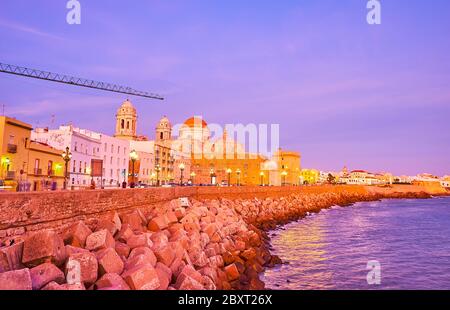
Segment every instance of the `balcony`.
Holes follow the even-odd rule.
[[[16,175],[16,172],[14,171],[7,171],[6,174],[5,179],[8,180],[14,180]]]
[[[13,154],[17,153],[17,145],[15,144],[8,144],[7,147],[7,152]]]
[[[48,176],[55,176],[55,170],[48,170]]]
[[[43,175],[42,174],[42,169],[36,168],[34,170],[34,175],[39,176]]]

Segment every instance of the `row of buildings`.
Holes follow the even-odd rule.
[[[178,135],[174,138],[172,125],[167,117],[163,117],[155,127],[155,137],[152,141],[147,136],[137,135],[138,116],[137,111],[130,101],[126,100],[118,109],[116,115],[115,135],[111,136],[70,125],[61,126],[57,129],[43,128],[33,128],[29,124],[4,116],[0,118],[0,147],[1,162],[0,187],[12,190],[54,190],[63,188],[66,174],[67,187],[75,189],[87,188],[93,186],[107,188],[119,187],[131,183],[146,186],[151,186],[175,183],[186,183],[202,185],[299,185],[301,180],[300,153],[278,149],[270,159],[261,155],[247,152],[245,147],[228,136],[226,129],[220,138],[213,139],[207,123],[199,117],[190,117],[179,128]],[[71,158],[66,157],[68,165],[62,156],[67,148]]]
[[[390,173],[374,173],[363,170],[356,170],[350,171],[345,167],[339,172],[326,172],[313,169],[301,169],[301,183],[306,185],[307,183],[311,185],[329,183],[355,185],[376,185],[399,184],[409,184],[428,185],[433,184],[448,188],[450,188],[450,176],[440,177],[425,173],[414,176],[395,176]]]

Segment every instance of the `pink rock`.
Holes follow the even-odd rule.
[[[131,250],[132,249],[139,247],[147,247],[151,248],[153,246],[153,242],[151,241],[150,236],[148,233],[142,233],[140,234],[134,235],[129,238],[128,237],[127,244],[129,246]]]
[[[158,288],[158,290],[167,290],[168,287],[171,281],[171,277],[167,272],[162,266],[166,267],[165,266],[165,265],[158,263],[158,264],[155,269],[158,275],[158,280],[159,278],[160,285]]]
[[[109,231],[105,229],[93,233],[87,237],[86,242],[86,249],[90,251],[96,251],[101,249],[110,248],[114,248],[115,246],[115,241],[113,237]]]
[[[189,253],[189,258],[190,256],[191,262],[197,267],[201,267],[199,268],[206,266],[209,262],[208,258],[204,252],[200,250],[201,251],[197,251]]]
[[[222,256],[218,255],[214,256],[208,258],[210,259],[208,259],[211,266],[214,267],[219,268],[224,266],[224,261]]]
[[[233,281],[239,278],[240,275],[238,269],[234,263],[225,267],[225,272],[229,281]]]
[[[179,207],[174,210],[174,215],[178,218],[176,219],[180,220],[185,216],[186,212],[185,208],[181,207]]]
[[[173,275],[176,277],[180,274],[186,265],[186,264],[182,259],[178,259],[178,258],[174,260],[170,267],[171,270]]]
[[[144,230],[143,228],[145,224],[143,223],[143,219],[137,211],[135,211],[130,213],[122,215],[122,225],[124,224],[128,224],[133,231],[138,232],[143,232]]]
[[[78,291],[82,290],[86,290],[86,289],[83,283],[76,283],[72,284],[65,284],[61,285],[61,289],[63,290]]]
[[[113,273],[108,273],[104,275],[95,283],[95,287],[98,289],[103,289],[112,287],[115,290],[130,290],[130,288],[123,278],[117,274]]]
[[[26,266],[33,267],[39,265],[44,262],[52,262],[57,265],[61,265],[64,261],[66,257],[65,251],[64,244],[62,240],[54,231],[48,230],[44,230],[33,234],[26,239],[24,243],[23,250],[22,261]]]
[[[81,282],[87,285],[93,284],[97,280],[98,270],[98,263],[95,254],[90,252],[88,253],[84,253],[72,254],[68,259],[66,265],[65,272],[67,279],[67,283],[77,283]]]
[[[97,232],[98,230],[107,229],[114,236],[117,232],[121,230],[121,228],[122,224],[119,216],[117,212],[112,213],[114,214],[110,214],[105,217],[98,222],[96,228]]]
[[[108,248],[106,249],[100,250],[97,254],[97,258],[99,271],[100,275],[111,273],[121,274],[124,268],[124,264],[120,257],[117,253],[113,248]]]
[[[151,219],[148,225],[148,230],[155,232],[160,231],[167,228],[168,226],[167,218],[163,215],[155,217],[152,219]]]
[[[115,249],[117,253],[121,256],[125,258],[129,258],[128,257],[130,253],[130,247],[124,243],[117,241],[115,245]]]
[[[151,235],[151,239],[153,243],[152,250],[154,250],[154,251],[158,249],[163,248],[168,246],[168,239],[167,235],[162,232],[156,232]]]
[[[76,247],[80,247],[84,248],[86,240],[86,238],[93,232],[81,221],[78,222],[72,225],[67,229],[64,231],[63,236],[64,244],[69,245],[75,246]]]
[[[118,233],[117,236],[117,240],[122,242],[125,243],[127,242],[128,238],[129,238],[134,235],[134,233],[129,224],[123,224],[121,229]]]
[[[205,289],[202,283],[197,281],[189,276],[186,276],[182,278],[179,283],[175,284],[175,285],[178,289],[179,290],[203,290]]]
[[[214,282],[211,278],[207,276],[203,276],[203,279],[202,284],[206,290],[216,290],[217,288]]]
[[[239,251],[244,251],[246,248],[245,242],[239,240],[235,242],[235,249]]]
[[[42,288],[41,290],[65,290],[61,285],[55,282],[51,282],[49,283]]]
[[[169,211],[165,214],[166,218],[166,223],[167,221],[168,225],[176,223],[178,223],[178,219],[176,215],[173,211]]]
[[[184,282],[186,278],[189,278],[194,280],[201,285],[201,284],[203,280],[203,276],[191,266],[187,265],[183,269],[177,277],[176,284],[175,282],[175,287],[181,289],[180,287],[182,287]],[[185,285],[185,286],[192,282],[188,281]],[[188,289],[190,288],[186,288],[184,289]],[[202,288],[200,289],[203,289],[203,285]]]
[[[23,268],[22,257],[24,242],[20,241],[10,246],[0,248],[0,273],[12,270],[17,270]]]
[[[154,267],[148,264],[137,266],[123,273],[122,276],[126,282],[132,290],[155,290],[160,287],[160,283],[158,275]]]
[[[174,251],[169,247],[164,247],[155,251],[155,254],[159,262],[163,263],[164,265],[169,266],[171,265],[175,257]]]
[[[66,245],[65,247],[66,255],[69,256],[73,254],[80,253],[89,253],[89,250],[83,249],[84,248],[75,247],[70,245]]]
[[[154,267],[157,263],[157,259],[153,252],[149,248],[145,247],[140,247],[132,250],[129,256],[125,265],[125,269],[130,269],[136,266],[144,264],[149,264]]]
[[[24,269],[11,271],[0,273],[0,290],[32,290],[32,283],[29,268]]]
[[[31,269],[30,272],[32,282],[32,286],[33,290],[39,290],[46,285],[51,282],[55,282],[61,284],[65,282],[64,274],[59,268],[54,265],[50,263],[45,263]]]

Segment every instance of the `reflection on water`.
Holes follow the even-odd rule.
[[[272,235],[273,252],[281,257],[287,264],[266,270],[263,280],[268,288],[277,289],[450,289],[450,198],[438,198],[427,200],[387,200],[379,202],[358,203],[352,206],[344,208],[336,207],[308,217],[298,222],[289,224]],[[381,285],[375,287],[367,285],[367,261],[375,260],[381,262]]]

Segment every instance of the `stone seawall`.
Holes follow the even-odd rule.
[[[264,231],[300,218],[308,212],[315,212],[328,207],[384,198],[428,198],[432,194],[447,194],[443,192],[414,186],[374,187],[352,186],[318,186],[314,187],[271,188],[252,187],[230,188],[170,188],[73,192],[0,194],[0,230],[3,234],[3,244],[0,250],[0,289],[242,289],[264,289],[264,284],[258,279],[262,268],[281,262],[269,252],[269,239]]]

